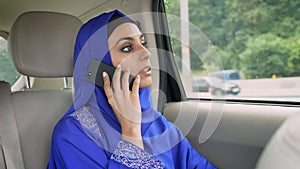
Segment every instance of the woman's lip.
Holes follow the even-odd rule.
[[[146,67],[141,71],[140,72],[139,74],[142,75],[151,75],[151,67],[148,66]],[[148,69],[146,72],[145,69]]]

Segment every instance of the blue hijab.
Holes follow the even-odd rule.
[[[82,26],[77,36],[74,53],[74,101],[71,107],[58,123],[53,131],[50,155],[50,159],[48,165],[48,169],[63,168],[115,168],[116,166],[126,168],[122,163],[114,161],[114,167],[109,167],[112,162],[111,156],[116,150],[121,139],[121,127],[111,107],[108,102],[103,88],[96,85],[88,81],[86,77],[88,66],[92,59],[97,59],[107,64],[112,65],[108,44],[108,34],[107,25],[114,14],[116,14],[133,22],[132,20],[117,10],[102,14],[92,19]],[[203,167],[212,168],[211,164],[204,158],[195,151],[177,128],[166,120],[160,113],[153,109],[152,105],[150,88],[139,88],[139,93],[142,115],[142,120],[141,129],[144,146],[143,150],[163,163],[166,168],[205,168]],[[89,108],[83,110],[84,106]]]

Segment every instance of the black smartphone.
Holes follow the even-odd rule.
[[[113,76],[115,71],[115,68],[114,67],[102,62],[97,59],[92,59],[89,64],[87,74],[86,76],[87,80],[101,87],[104,87],[103,72],[106,72],[110,78],[111,82],[111,86],[113,86],[112,81]],[[132,90],[132,88],[134,80],[134,76],[130,75],[129,78],[129,89]],[[120,82],[124,74],[124,71],[121,72],[121,77]]]

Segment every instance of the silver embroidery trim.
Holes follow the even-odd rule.
[[[164,164],[157,159],[141,149],[134,145],[128,142],[124,141],[119,141],[119,142],[116,149],[112,155],[111,158],[112,159],[127,166],[128,167],[135,169],[162,169],[164,168]]]
[[[98,136],[102,137],[101,131],[94,116],[91,112],[89,107],[85,106],[76,111],[69,115],[71,116],[78,120],[82,127],[83,127],[87,129],[95,132]]]

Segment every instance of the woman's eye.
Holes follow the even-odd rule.
[[[131,45],[128,45],[124,46],[121,50],[122,52],[126,52],[127,53],[131,51],[132,50],[132,46]]]
[[[143,41],[143,42],[140,43],[145,47],[147,46],[147,42]]]

